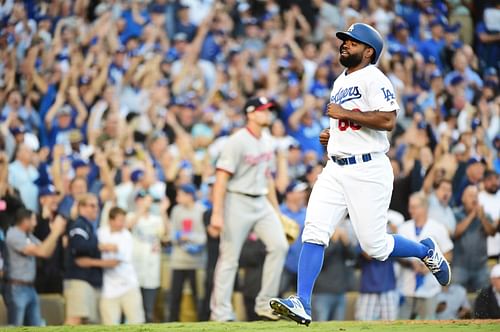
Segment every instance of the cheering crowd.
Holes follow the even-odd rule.
[[[400,107],[397,128],[390,134],[390,155],[395,179],[388,224],[391,231],[417,240],[432,235],[448,245],[442,249],[452,263],[452,285],[441,289],[418,261],[372,261],[360,251],[348,222],[333,235],[315,291],[313,320],[345,319],[347,291],[359,291],[355,319],[404,319],[500,318],[500,227],[500,99],[499,95],[500,45],[500,5],[496,1],[384,0],[222,0],[25,0],[0,0],[0,245],[0,276],[10,325],[44,325],[38,294],[59,293],[65,296],[65,324],[179,321],[184,283],[188,280],[199,320],[209,319],[208,306],[219,241],[210,233],[211,193],[216,161],[228,136],[245,125],[244,103],[252,96],[265,96],[274,102],[274,120],[268,133],[275,152],[274,176],[281,211],[303,227],[308,194],[326,158],[318,136],[330,124],[325,112],[333,80],[345,70],[338,61],[340,41],[334,35],[357,21],[373,25],[386,41],[378,66],[392,81]],[[239,265],[246,273],[237,283],[244,294],[247,319],[259,319],[251,309],[260,286],[263,246],[252,234],[245,244]],[[283,294],[294,289],[301,238],[290,245],[279,290]],[[165,318],[155,313],[162,277],[167,272],[171,277]],[[472,304],[466,294],[479,292]],[[162,259],[167,258],[168,271],[162,268]]]

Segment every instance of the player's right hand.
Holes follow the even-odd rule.
[[[207,230],[210,236],[214,237],[215,238],[219,236],[222,231],[224,223],[223,216],[221,215],[216,214],[212,214],[210,222],[210,225],[208,225]]]
[[[330,136],[330,128],[326,128],[320,133],[319,138],[320,142],[323,146],[327,146],[328,145],[328,141]]]

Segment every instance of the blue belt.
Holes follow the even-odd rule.
[[[373,159],[370,153],[368,153],[366,154],[361,155],[361,160],[356,160],[356,156],[341,158],[334,156],[330,156],[330,159],[335,163],[341,166],[350,165],[363,162],[367,162]]]

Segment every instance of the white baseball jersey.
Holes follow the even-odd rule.
[[[399,106],[396,100],[393,86],[389,80],[378,68],[373,65],[369,65],[346,76],[346,70],[335,80],[330,97],[330,102],[341,105],[344,109],[357,110],[361,112],[371,111],[390,112],[399,110]],[[368,153],[387,152],[390,145],[385,131],[376,130],[370,129],[349,121],[330,119],[330,137],[327,148],[329,156],[348,156]]]

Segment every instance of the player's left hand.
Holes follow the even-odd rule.
[[[326,146],[328,145],[328,141],[330,136],[330,128],[326,128],[320,133],[319,138],[321,145]]]
[[[327,115],[332,118],[342,120],[346,117],[345,116],[346,110],[341,106],[338,104],[333,103],[329,103],[327,106]]]

